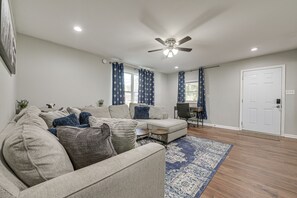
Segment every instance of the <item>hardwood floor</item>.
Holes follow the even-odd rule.
[[[284,198],[297,198],[297,140],[288,138],[270,139],[259,137],[248,136],[241,132],[209,127],[192,128],[188,129],[188,135],[198,136],[197,137],[210,139],[234,145],[231,151],[202,195],[201,198],[234,198],[264,198],[271,197],[275,198],[279,197]]]

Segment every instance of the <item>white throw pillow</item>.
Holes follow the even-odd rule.
[[[69,114],[75,114],[78,119],[79,119],[79,116],[81,112],[81,110],[77,108],[72,107],[68,107],[67,110]]]
[[[64,117],[69,115],[68,111],[65,109],[63,109],[61,110],[45,112],[41,112],[40,114],[40,117],[44,119],[44,120],[48,126],[48,128],[52,128],[53,126],[53,121],[58,118]]]
[[[88,112],[93,116],[99,118],[111,118],[111,117],[108,107],[93,107],[89,106],[89,107],[82,108],[81,111],[84,112]]]
[[[112,142],[115,149],[118,154],[132,149],[135,148],[136,142],[136,132],[135,132],[138,122],[134,120],[128,119],[116,119],[112,118],[108,119],[100,118],[95,118],[94,116],[90,116],[92,117],[89,117],[89,123],[91,127],[100,127],[104,123],[108,124],[111,130],[112,134]]]
[[[130,114],[128,105],[124,104],[125,105],[113,105],[109,106],[109,111],[112,118],[130,119],[131,119],[131,115]]]
[[[3,146],[3,155],[6,161],[9,166],[14,172],[23,182],[29,186],[32,186],[62,175],[73,171],[74,170],[71,162],[63,146],[59,143],[57,139],[47,131],[40,128],[34,125],[22,125],[15,128],[13,134],[6,139]]]

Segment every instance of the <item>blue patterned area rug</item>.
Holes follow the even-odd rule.
[[[203,192],[215,174],[221,164],[225,159],[229,153],[233,145],[218,142],[207,139],[204,139],[191,136],[186,136],[170,143],[167,147],[166,156],[165,198],[186,198],[199,197]],[[138,140],[139,145],[143,145],[152,142],[159,142],[149,139]]]

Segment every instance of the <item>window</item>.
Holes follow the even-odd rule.
[[[138,101],[138,75],[131,73],[124,73],[125,91],[125,102],[128,106],[131,102],[137,103]]]
[[[191,81],[193,82],[186,82],[185,85],[186,83],[185,92],[186,98],[186,102],[197,102],[198,96],[198,81],[193,81],[195,82]]]

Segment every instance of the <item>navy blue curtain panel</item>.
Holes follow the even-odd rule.
[[[144,103],[150,105],[154,105],[154,83],[154,72],[148,70],[142,69],[140,69],[139,72],[139,80],[138,99],[138,103]]]
[[[198,115],[200,119],[207,119],[206,103],[205,94],[205,79],[204,70],[203,68],[199,68],[199,72],[198,77],[199,81],[198,96],[197,106],[199,109],[199,107],[203,109],[203,112],[199,113]]]
[[[185,102],[185,73],[184,71],[180,71],[178,74],[178,95],[177,99],[178,103],[181,103]]]
[[[119,63],[115,62],[116,63],[112,63],[112,77],[113,81],[112,88],[112,104],[114,105],[118,105],[125,104],[125,99],[124,80],[124,67],[123,63]]]

